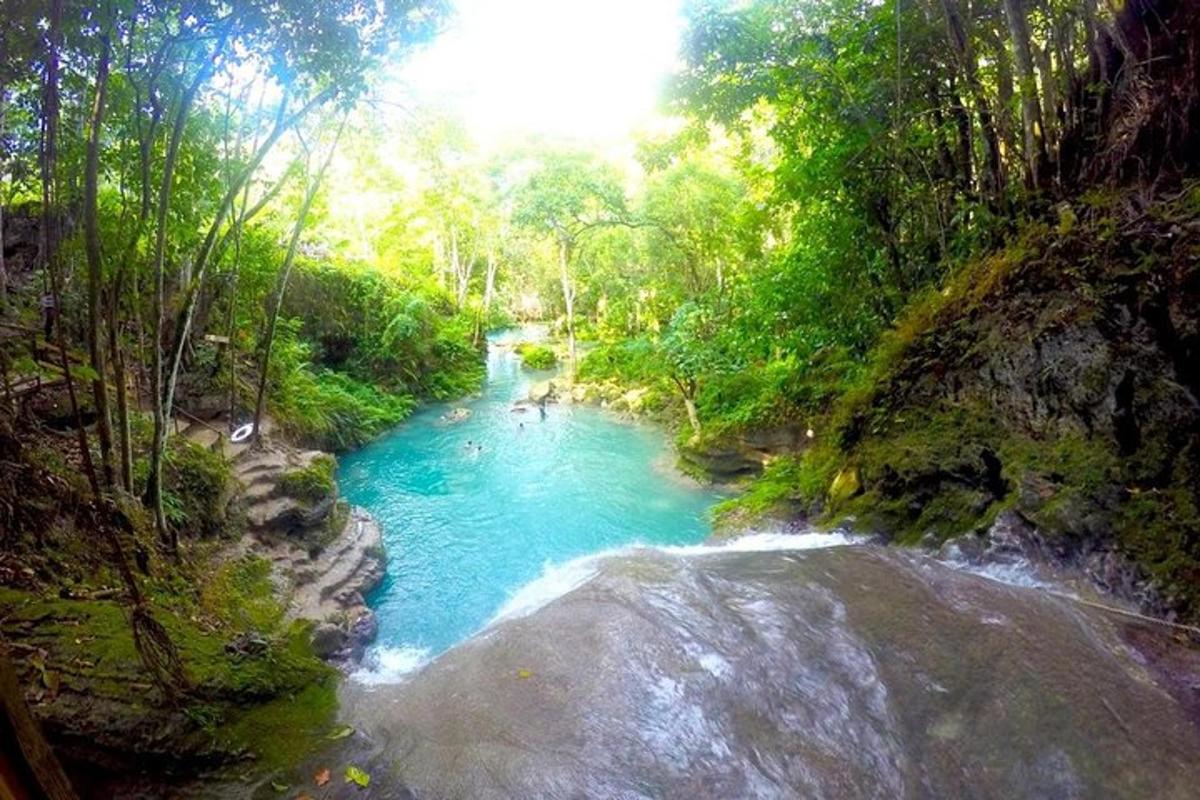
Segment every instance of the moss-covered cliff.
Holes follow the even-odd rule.
[[[929,543],[987,528],[1000,512],[1011,509],[1034,526],[1049,549],[1064,558],[1097,551],[1129,561],[1144,602],[1194,618],[1200,613],[1200,216],[1200,188],[1148,203],[1132,195],[1096,192],[1054,209],[1053,221],[1027,223],[1005,248],[961,267],[942,287],[913,303],[856,374],[847,375],[842,392],[806,446],[774,460],[746,495],[723,509],[727,523],[754,514],[803,515],[829,523],[851,520],[862,529],[883,533],[901,543]]]

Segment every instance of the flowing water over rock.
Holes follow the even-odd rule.
[[[1200,783],[1200,737],[1193,717],[1161,684],[1142,658],[1126,644],[1132,625],[1035,588],[1001,584],[915,554],[866,545],[780,550],[830,542],[816,536],[754,538],[730,548],[631,549],[587,562],[583,584],[521,617],[521,608],[399,684],[373,687],[349,682],[343,692],[343,715],[359,732],[324,760],[355,763],[370,771],[377,796],[436,798],[1193,798]]]

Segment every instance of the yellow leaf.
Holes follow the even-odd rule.
[[[370,782],[370,776],[364,771],[352,765],[346,767],[345,777],[346,783],[354,783],[363,789],[368,786]]]
[[[532,673],[530,670],[521,668],[517,672],[517,677],[521,679],[528,679],[532,677]]]

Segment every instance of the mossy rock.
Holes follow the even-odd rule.
[[[335,494],[337,490],[336,477],[336,461],[332,455],[322,454],[315,457],[308,466],[283,473],[279,478],[278,491],[282,495],[311,503],[317,503]]]

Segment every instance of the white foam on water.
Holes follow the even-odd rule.
[[[1011,557],[1002,561],[976,562],[965,557],[955,546],[948,549],[943,557],[937,559],[938,562],[960,571],[967,572],[1003,584],[1025,588],[1042,589],[1059,589],[1058,584],[1047,580],[1040,574],[1033,563],[1023,557]]]
[[[721,543],[675,546],[650,546],[634,544],[585,556],[561,564],[547,563],[539,577],[519,588],[499,610],[485,627],[489,627],[501,621],[526,616],[588,582],[596,575],[603,559],[648,550],[681,557],[700,557],[737,552],[761,552],[809,550],[856,544],[866,540],[862,537],[856,537],[839,532],[791,534],[761,532],[744,535]]]
[[[605,556],[617,554],[622,550],[610,550],[576,559],[562,564],[547,563],[539,577],[524,585],[514,592],[488,623],[487,628],[502,620],[523,617],[581,586],[596,575],[600,560]]]
[[[401,646],[395,647],[383,646],[369,650],[361,667],[349,676],[355,681],[368,685],[390,684],[399,682],[406,675],[418,669],[428,662],[430,657],[430,649],[411,646]]]
[[[840,532],[821,533],[811,532],[798,534],[769,532],[756,532],[737,537],[718,544],[706,544],[682,546],[667,546],[654,548],[670,554],[684,556],[697,556],[718,555],[733,552],[760,552],[810,550],[857,544],[867,541],[866,537],[859,537]]]

